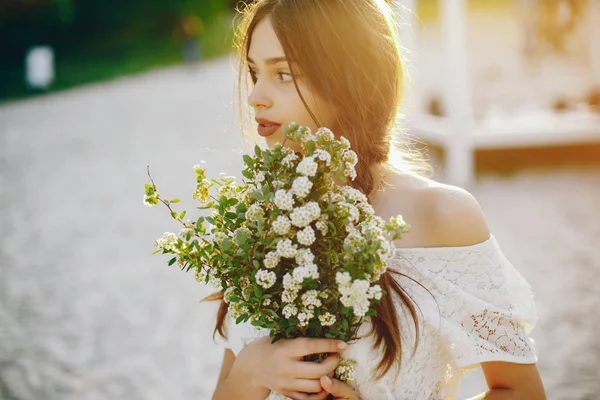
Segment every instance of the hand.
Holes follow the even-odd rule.
[[[331,375],[339,363],[340,358],[337,354],[345,348],[346,344],[342,341],[330,339],[305,338],[289,339],[283,339],[271,345],[271,337],[265,337],[248,344],[238,355],[231,372],[250,379],[255,386],[265,388],[294,399],[306,400],[310,399],[323,400],[327,398],[328,392],[322,390],[320,378],[324,376]],[[307,354],[331,353],[322,363],[302,361]]]
[[[334,400],[360,400],[359,397],[351,386],[336,379],[331,379],[324,375],[321,379],[321,385],[324,390],[333,396]]]

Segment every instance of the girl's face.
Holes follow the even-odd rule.
[[[248,53],[248,64],[254,85],[248,98],[248,103],[253,109],[259,124],[258,130],[260,135],[265,137],[268,147],[272,148],[277,143],[283,144],[285,139],[282,128],[288,126],[292,122],[309,127],[313,133],[319,128],[302,101],[295,87],[288,63],[285,58],[283,49],[273,29],[270,19],[266,18],[257,24],[252,34],[250,47]],[[335,133],[335,117],[332,107],[323,99],[310,90],[298,67],[294,65],[295,80],[308,106],[322,126],[330,129]],[[299,153],[300,149],[299,144],[288,139],[284,144]],[[275,124],[261,126],[262,119]]]

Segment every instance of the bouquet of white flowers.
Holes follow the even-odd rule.
[[[236,185],[234,176],[208,180],[203,169],[196,165],[197,188],[193,196],[201,205],[199,209],[212,209],[212,215],[184,221],[186,212],[176,213],[170,206],[179,199],[167,200],[161,198],[154,183],[147,184],[144,202],[149,205],[165,204],[183,228],[179,234],[167,233],[155,243],[158,252],[172,254],[169,265],[176,263],[185,271],[194,270],[198,281],[208,283],[222,291],[231,316],[238,323],[250,321],[252,325],[269,329],[274,342],[282,338],[313,337],[333,338],[347,341],[353,339],[364,318],[376,314],[374,307],[385,294],[377,282],[395,251],[393,242],[410,228],[399,215],[386,222],[376,215],[366,196],[357,189],[339,184],[355,179],[357,156],[346,138],[336,139],[330,130],[322,128],[313,134],[309,128],[292,124],[285,131],[286,138],[301,143],[301,154],[279,144],[269,151],[256,146],[254,158],[245,154],[244,184]],[[336,371],[336,377],[343,381],[352,380],[354,370],[352,360],[343,360]],[[213,186],[218,186],[217,194],[210,193]]]

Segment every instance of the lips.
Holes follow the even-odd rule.
[[[256,118],[256,122],[258,123],[258,131],[259,135],[263,137],[267,137],[275,133],[281,126],[281,124],[268,120],[260,118]]]

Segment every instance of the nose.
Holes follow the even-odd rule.
[[[254,86],[251,91],[248,98],[248,102],[250,106],[256,109],[259,108],[269,108],[272,106],[272,102],[271,98],[267,94],[263,86],[264,86],[259,79]]]

